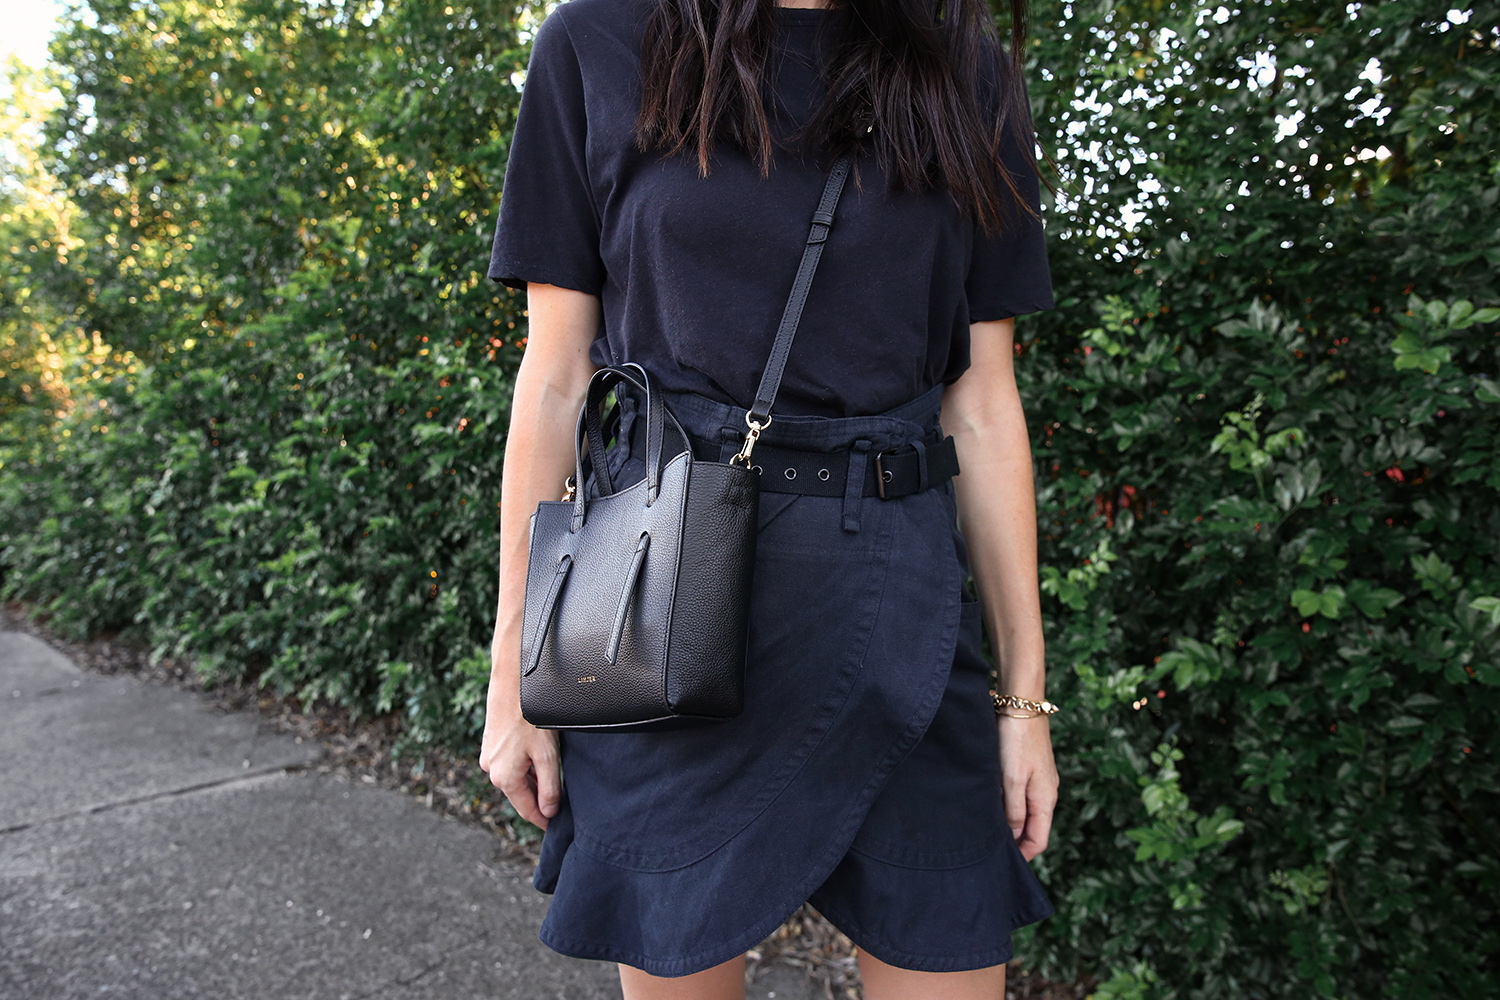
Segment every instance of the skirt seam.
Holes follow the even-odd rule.
[[[851,845],[850,851],[875,863],[906,870],[927,871],[953,871],[976,866],[991,858],[1001,846],[1001,832],[997,830],[988,841],[974,847],[942,852],[907,851],[911,857],[898,859],[894,857],[882,855],[857,845]],[[876,848],[890,849],[894,846],[880,842]]]

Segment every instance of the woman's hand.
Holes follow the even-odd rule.
[[[523,719],[518,707],[512,710],[492,705],[487,712],[479,763],[494,785],[504,793],[517,813],[525,820],[544,830],[558,809],[561,789],[557,733],[538,729]]]
[[[1052,751],[1049,722],[1045,717],[1021,719],[999,716],[997,720],[999,730],[1002,783],[1007,822],[1024,858],[1029,862],[1047,847],[1053,815],[1058,795],[1059,779]]]
[[[516,376],[501,487],[499,580],[495,631],[491,646],[492,666],[479,762],[493,784],[503,791],[519,815],[544,830],[559,808],[561,794],[558,734],[535,728],[525,721],[520,710],[520,651],[531,516],[540,501],[560,498],[565,478],[574,473],[574,428],[594,369],[587,352],[603,321],[600,300],[594,295],[561,287],[528,283],[528,324],[526,349]]]

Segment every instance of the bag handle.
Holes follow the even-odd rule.
[[[588,415],[585,428],[589,455],[601,496],[616,492],[608,470],[602,420],[598,418],[600,407],[606,394],[618,384],[629,381],[646,393],[648,479],[648,491],[654,500],[657,485],[655,471],[659,464],[663,438],[662,419],[665,408],[659,391],[651,392],[657,387],[654,380],[639,364],[627,363],[618,367],[603,367],[591,377],[586,394],[585,411]]]
[[[654,377],[638,363],[628,362],[618,366],[599,368],[590,379],[585,402],[581,409],[575,434],[575,490],[572,531],[582,527],[586,512],[583,466],[583,445],[586,440],[597,487],[602,497],[616,492],[608,467],[599,405],[610,389],[622,382],[628,382],[645,396],[647,449],[646,474],[647,491],[646,502],[648,506],[655,501],[660,489],[660,469],[665,422],[670,421],[686,447],[691,462],[691,448],[687,434],[675,417],[664,405],[660,388]]]
[[[852,154],[845,154],[832,167],[813,217],[800,264],[778,328],[767,365],[762,375],[754,402],[745,417],[749,429],[742,450],[730,461],[749,467],[751,452],[762,431],[771,423],[771,411],[782,380],[787,359],[805,304],[852,162]]]

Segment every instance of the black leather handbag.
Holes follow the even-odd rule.
[[[852,159],[845,155],[830,170],[755,401],[746,416],[748,430],[742,450],[727,463],[695,459],[683,428],[667,409],[653,375],[637,363],[601,368],[591,379],[575,432],[575,471],[563,501],[542,501],[531,519],[522,637],[520,693],[523,717],[540,728],[628,731],[727,720],[742,709],[750,591],[755,557],[759,478],[751,469],[751,452],[770,418],[788,354]],[[641,482],[617,489],[607,468],[605,427],[599,412],[606,394],[623,380],[643,396],[647,469]],[[683,449],[662,461],[668,424]],[[590,497],[584,474],[585,442],[597,495]]]

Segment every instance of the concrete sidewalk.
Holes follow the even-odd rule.
[[[35,1000],[82,997],[354,1000],[445,1000],[449,998],[601,998],[621,996],[613,965],[564,959],[542,946],[535,935],[547,902],[529,886],[529,872],[498,857],[493,835],[432,812],[400,793],[285,770],[315,761],[319,748],[270,731],[251,713],[224,714],[190,692],[128,678],[87,675],[46,644],[25,634],[0,631],[0,999]],[[812,985],[793,970],[774,969],[750,991],[751,998],[810,999]]]

